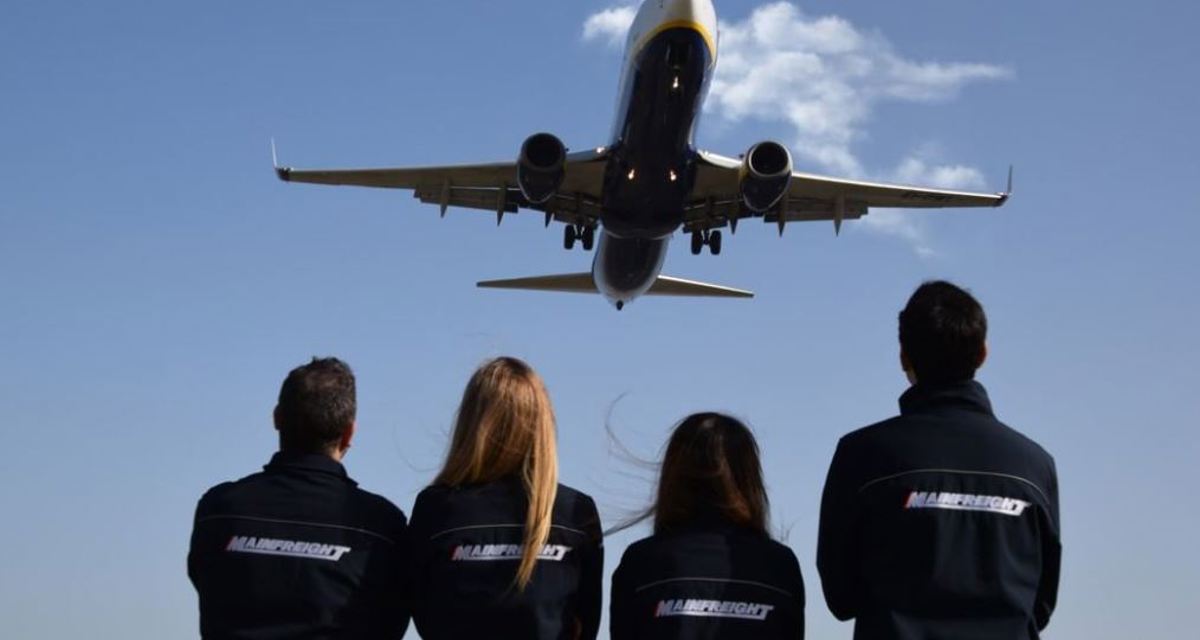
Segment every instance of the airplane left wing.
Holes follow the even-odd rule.
[[[567,154],[564,181],[554,196],[545,203],[530,203],[517,186],[517,167],[516,162],[426,167],[314,170],[276,166],[276,174],[283,181],[315,184],[356,186],[412,190],[416,198],[425,203],[440,205],[443,215],[447,207],[462,207],[490,211],[501,215],[527,209],[545,212],[547,217],[574,224],[590,223],[599,218],[599,206],[604,169],[603,154],[595,151]]]
[[[775,209],[762,215],[765,221],[778,223],[781,229],[787,221],[832,220],[839,229],[843,220],[861,218],[872,208],[925,208],[1000,207],[1006,202],[1011,191],[1011,173],[1008,193],[980,193],[889,184],[830,177],[800,172],[794,172],[786,195]],[[741,203],[739,183],[741,160],[701,151],[693,200],[686,217],[686,230],[714,228],[736,223],[738,219],[757,216]]]

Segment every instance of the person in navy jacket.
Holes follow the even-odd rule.
[[[197,505],[188,560],[188,573],[199,595],[201,637],[211,639],[275,640],[309,638],[341,638],[395,640],[404,635],[410,616],[402,594],[407,570],[403,562],[406,526],[404,514],[386,499],[358,488],[341,463],[355,432],[356,397],[355,378],[349,367],[337,359],[326,357],[294,369],[283,383],[273,418],[281,447],[261,472],[211,488]]]
[[[611,581],[610,630],[612,640],[802,639],[804,635],[804,588],[798,561],[791,549],[771,539],[767,531],[769,503],[764,486],[757,444],[749,429],[733,418],[715,413],[703,413],[690,416],[676,427],[665,451],[655,504],[638,520],[653,518],[654,535],[628,546]]]
[[[1061,552],[1057,475],[1053,458],[1037,443],[997,420],[984,387],[973,379],[986,357],[987,320],[979,301],[956,285],[940,281],[923,284],[912,296],[899,318],[900,360],[912,386],[900,397],[900,415],[846,435],[839,443],[830,466],[822,500],[817,561],[829,611],[842,620],[856,619],[854,638],[889,640],[952,638],[959,640],[1034,640],[1047,625],[1057,598]]]
[[[595,639],[600,621],[603,554],[600,520],[593,500],[584,494],[558,483],[555,422],[551,403],[541,378],[527,364],[514,358],[499,358],[485,363],[472,377],[464,392],[445,465],[431,486],[421,492],[412,511],[410,558],[413,579],[410,589],[415,626],[424,640],[490,638],[508,638],[524,640]]]

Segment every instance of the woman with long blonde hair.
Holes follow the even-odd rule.
[[[515,638],[542,639],[595,638],[599,627],[603,559],[599,515],[591,498],[558,482],[555,415],[543,381],[529,365],[515,358],[503,357],[485,362],[468,381],[459,409],[445,463],[430,487],[421,492],[412,511],[410,554],[415,579],[410,591],[416,627],[423,638]]]

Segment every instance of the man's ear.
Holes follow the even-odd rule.
[[[340,450],[344,452],[349,449],[356,430],[356,421],[352,421],[343,434],[338,444]]]
[[[976,369],[982,368],[988,357],[989,353],[988,346],[986,342],[982,346],[980,350],[979,357]]]
[[[914,385],[917,384],[917,379],[911,363],[902,347],[900,353],[900,361],[901,367],[905,374],[910,384]]]
[[[277,404],[273,411],[273,422],[275,430],[278,431],[280,430],[281,417],[280,414],[280,409]]]

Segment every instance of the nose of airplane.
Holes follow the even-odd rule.
[[[689,21],[703,26],[711,35],[715,36],[717,27],[717,15],[712,0],[646,0],[646,7],[660,7],[662,18],[668,21],[677,20]]]
[[[700,16],[715,13],[715,11],[712,0],[659,0],[664,7],[669,13],[678,14],[689,14],[695,16]],[[656,0],[647,0],[653,2]]]

